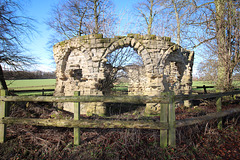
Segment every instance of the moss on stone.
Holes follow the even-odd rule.
[[[170,45],[168,46],[172,46],[176,44],[172,42],[171,42],[167,43]]]
[[[89,39],[89,36],[88,35],[84,35],[79,37],[82,39]]]
[[[144,39],[149,40],[156,40],[156,35],[144,35]]]
[[[173,51],[175,51],[179,49],[179,45],[175,44],[173,46]]]
[[[143,39],[143,36],[139,34],[135,34],[134,38],[139,39]]]
[[[156,38],[156,35],[150,35],[150,39],[153,40],[157,39]]]
[[[134,34],[132,33],[128,34],[127,33],[127,37],[134,38]]]
[[[103,38],[98,41],[101,43],[110,43],[111,41],[111,39],[107,38]]]
[[[169,41],[171,41],[171,37],[163,37],[163,40],[171,42]]]
[[[66,41],[63,41],[58,43],[61,47],[64,47],[65,46],[67,42]]]
[[[103,34],[94,34],[90,35],[90,38],[101,39],[103,38]]]
[[[132,34],[127,34],[127,37],[139,39],[141,39],[143,36],[139,34],[135,34],[131,33]]]
[[[114,36],[115,39],[121,39],[127,37],[125,36]]]

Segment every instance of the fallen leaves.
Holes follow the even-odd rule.
[[[55,128],[39,127],[24,125],[16,125],[8,127],[7,132],[7,142],[3,144],[0,144],[0,154],[3,155],[0,159],[184,159],[239,159],[240,147],[240,129],[239,116],[226,118],[224,128],[221,130],[217,129],[215,120],[202,124],[179,128],[177,130],[177,147],[173,148],[169,147],[165,149],[159,148],[159,143],[160,139],[158,130],[117,129],[81,129],[81,146],[73,146],[73,130],[65,128]],[[48,118],[55,113],[53,109],[37,106],[37,109],[32,107],[39,104],[33,104],[29,103],[27,108],[15,108],[14,112],[12,112],[12,116],[18,116],[35,117]],[[198,108],[176,108],[176,115],[177,119],[189,118],[212,112],[214,112],[214,106],[201,106]],[[230,107],[235,107],[240,104],[230,104]],[[229,109],[229,106],[223,106],[223,109]],[[66,116],[70,117],[73,115],[68,115]],[[64,116],[65,113],[60,113]],[[155,117],[154,118],[159,119],[159,117]]]

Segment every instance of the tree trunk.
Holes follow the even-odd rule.
[[[177,22],[177,44],[180,45],[180,31],[181,33],[180,26],[181,28],[180,24],[181,26],[180,22],[179,13],[177,9],[176,2],[173,0],[172,1],[172,3],[174,7],[174,10]]]
[[[216,11],[216,36],[218,48],[218,73],[217,88],[222,91],[227,91],[231,90],[231,77],[232,73],[231,64],[231,58],[228,56],[230,56],[228,53],[228,48],[232,46],[227,46],[227,37],[226,32],[227,28],[225,18],[226,18],[225,15],[226,8],[225,6],[226,0],[215,0],[214,3],[215,3]]]
[[[99,26],[98,22],[99,18],[98,9],[98,0],[94,0],[94,13],[95,23],[94,34],[98,34],[99,32],[99,27],[98,24]]]
[[[217,89],[223,92],[226,91],[230,91],[232,88],[232,70],[227,66],[228,64],[224,62],[224,61],[219,58],[218,63],[218,76],[217,85]]]
[[[150,12],[148,26],[148,35],[151,35],[152,33],[152,29],[153,17],[154,19],[153,14],[153,0],[151,0]]]
[[[0,64],[0,80],[1,84],[0,85],[0,89],[8,90],[6,89],[8,89],[6,84],[3,72],[2,67]]]

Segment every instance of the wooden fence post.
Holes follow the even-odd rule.
[[[164,92],[166,93],[162,93],[161,96],[166,96],[166,99],[170,100],[168,104],[161,104],[160,122],[167,122],[169,128],[164,130],[160,130],[160,147],[164,148],[168,146],[167,145],[174,147],[176,146],[176,130],[175,123],[176,119],[175,114],[175,108],[174,93],[172,92]]]
[[[222,110],[222,101],[221,103],[222,98],[220,97],[216,99],[218,100],[216,102],[217,112],[221,112]],[[222,118],[218,118],[218,129],[222,129]]]
[[[1,101],[0,102],[0,119],[2,119],[4,117],[9,116],[7,115],[8,109],[7,102]],[[6,125],[4,124],[0,124],[0,143],[4,143],[6,139]],[[7,90],[0,90],[0,95],[2,96],[6,96],[7,94]]]
[[[75,102],[74,105],[74,120],[80,120],[80,102]],[[80,128],[74,128],[74,145],[80,145],[80,139],[81,137],[80,132]],[[80,96],[80,91],[75,91],[74,94],[74,96]]]
[[[167,147],[168,143],[168,130],[166,129],[162,130],[160,130],[160,147],[164,148]],[[160,120],[160,122],[167,122],[168,120],[168,108],[169,104],[165,104],[161,103],[160,106],[161,104]],[[166,96],[167,100],[169,98],[168,96],[168,92],[165,92],[161,93],[161,96]]]
[[[176,147],[176,130],[175,123],[176,119],[175,114],[175,105],[174,96],[174,92],[169,92],[169,100],[168,115],[169,130],[168,145],[174,147]]]
[[[207,94],[206,86],[204,85],[203,84],[204,94]]]
[[[222,97],[217,97],[216,100],[216,108],[217,112],[221,112],[222,110]],[[218,118],[218,124],[217,127],[218,125],[218,129],[222,129],[222,118]],[[221,90],[216,90],[216,94],[217,93],[221,92]]]
[[[42,96],[44,96],[44,87],[42,90]]]

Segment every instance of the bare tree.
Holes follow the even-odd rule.
[[[137,16],[139,16],[142,20],[143,18],[143,24],[146,26],[147,30],[147,34],[150,35],[152,34],[152,29],[157,16],[159,15],[160,9],[160,0],[144,0],[142,1],[137,3],[135,7],[135,11],[137,12]]]
[[[47,23],[52,29],[53,29],[60,35],[66,36],[68,39],[74,36],[80,36],[89,32],[84,24],[86,23],[86,19],[88,19],[87,10],[87,2],[83,0],[68,0],[63,3],[62,2],[53,7],[52,14],[52,16]]]
[[[111,22],[114,21],[114,18],[112,10],[111,11],[113,5],[110,1],[102,0],[63,0],[52,9],[52,14],[51,12],[52,17],[47,21],[48,26],[54,30],[57,34],[57,35],[61,37],[59,40],[69,39],[75,36],[78,36],[90,34],[95,34],[104,33],[106,32],[105,28],[105,24],[112,25],[113,27],[114,23]]]
[[[29,65],[33,62],[33,59],[26,56],[21,53],[26,49],[23,46],[22,42],[24,41],[23,39],[29,36],[33,30],[31,23],[33,20],[27,17],[20,15],[22,9],[19,2],[18,1],[10,0],[1,0],[0,3],[0,65],[0,72],[1,88],[7,89],[7,87],[4,80],[2,68],[2,65],[11,67],[16,68],[20,68],[24,66]]]
[[[206,59],[206,60],[199,63],[198,67],[198,71],[200,76],[202,80],[207,81],[209,81],[216,82],[217,78],[217,60],[215,59]]]
[[[188,22],[193,26],[198,27],[201,34],[196,35],[197,39],[195,39],[195,47],[206,43],[215,45],[217,49],[218,67],[218,81],[217,83],[218,89],[226,91],[231,90],[232,86],[231,87],[232,81],[232,75],[235,68],[236,68],[240,61],[239,49],[240,43],[240,6],[239,2],[232,0],[214,0],[204,3],[197,1],[193,1],[194,9],[192,19]],[[196,44],[196,40],[199,42]]]
[[[186,23],[188,19],[189,12],[191,11],[191,0],[185,1],[187,0],[161,0],[161,2],[160,4],[162,7],[161,13],[162,17],[167,17],[165,21],[164,20],[166,30],[171,36],[176,35],[176,42],[178,45],[182,44],[182,42],[186,37],[187,39],[190,37],[187,37],[188,33],[188,27],[186,24]]]

